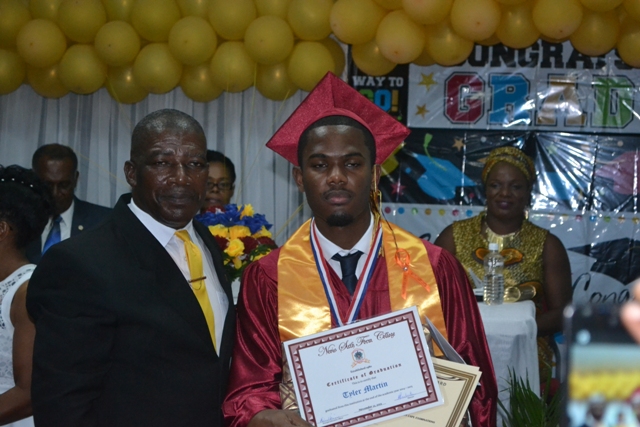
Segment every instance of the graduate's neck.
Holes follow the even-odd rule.
[[[364,218],[355,219],[349,223],[344,225],[338,225],[316,218],[315,223],[317,228],[324,237],[339,247],[347,250],[352,248],[358,243],[369,227],[371,219],[369,215]]]

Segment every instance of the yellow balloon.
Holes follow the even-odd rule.
[[[0,49],[0,95],[8,94],[16,90],[24,81],[26,74],[26,64],[20,56],[15,52],[3,49]]]
[[[36,19],[46,19],[56,22],[57,16],[58,8],[62,0],[29,0],[29,9],[33,18]]]
[[[436,63],[434,59],[430,56],[426,48],[427,47],[425,47],[419,57],[415,59],[412,63],[419,66],[430,66],[435,64]]]
[[[119,67],[109,67],[107,79],[105,85],[112,98],[118,102],[124,104],[133,104],[141,101],[148,96],[148,92],[136,82],[133,73],[133,66],[130,64]]]
[[[210,64],[211,74],[214,84],[228,92],[242,92],[251,86],[254,82],[256,71],[256,62],[248,55],[243,42],[235,41],[228,41],[223,43],[219,46],[212,59]]]
[[[201,64],[196,66],[185,67],[180,82],[181,88],[187,97],[197,102],[209,102],[219,97],[223,90],[215,84],[211,76],[210,68],[208,64]]]
[[[569,37],[579,26],[583,15],[583,7],[578,0],[565,0],[561,1],[555,0],[537,0],[534,4],[532,15],[533,20],[536,26],[543,36],[557,40],[561,40]]]
[[[630,17],[640,22],[640,0],[623,0],[623,9],[628,13]]]
[[[344,70],[346,63],[345,52],[338,42],[329,37],[320,41],[330,52],[334,61],[335,67],[333,71],[336,75],[340,76]]]
[[[258,65],[255,87],[266,98],[276,101],[282,101],[292,96],[298,91],[298,87],[294,84],[288,76],[286,63],[281,63],[270,65]]]
[[[401,9],[402,7],[402,0],[375,0],[379,5],[388,10],[394,10]]]
[[[99,29],[106,23],[107,17],[105,9],[100,0],[63,0],[59,7],[57,19],[58,24],[67,37],[75,42],[84,43],[92,43]]]
[[[62,57],[66,49],[66,39],[63,33],[55,23],[51,21],[43,19],[35,19],[30,21],[21,28],[16,38],[16,43],[17,51],[27,64],[37,67],[48,67],[58,62]]]
[[[493,35],[486,39],[478,41],[477,44],[484,46],[493,46],[501,42],[497,35],[494,33]]]
[[[632,19],[625,19],[622,23],[618,42],[616,46],[620,57],[624,62],[633,67],[640,68],[640,23]]]
[[[613,10],[621,4],[623,0],[580,0],[583,6],[593,11],[600,12],[605,12]]]
[[[169,33],[174,24],[181,18],[180,10],[174,0],[136,0],[131,13],[131,21],[133,26],[142,37],[153,42],[163,42],[168,40]]]
[[[369,75],[376,76],[381,76],[389,73],[395,68],[397,64],[389,60],[383,56],[375,40],[375,39],[369,42],[351,47],[351,55],[354,62],[358,69]]]
[[[28,8],[19,0],[0,0],[0,47],[9,48],[14,48],[16,45],[16,38],[19,31],[26,23],[30,21],[31,15]]]
[[[575,32],[570,36],[570,40],[575,49],[584,54],[590,56],[597,56],[605,54],[615,47],[617,42],[620,29],[617,13],[613,10],[601,13],[585,10],[581,24]]]
[[[330,21],[330,15],[333,4],[333,0],[291,0],[289,6],[287,16],[287,20],[295,35],[301,40],[314,41],[321,40],[329,36],[331,32]]]
[[[272,65],[284,61],[292,51],[294,42],[293,32],[285,20],[275,16],[263,16],[254,20],[247,29],[244,42],[247,52],[252,59],[260,64]]]
[[[288,60],[287,68],[287,72],[291,80],[296,86],[305,91],[311,91],[322,78],[330,71],[335,71],[335,64],[332,56],[328,49],[321,43],[313,41],[300,41],[295,46]]]
[[[531,0],[495,0],[499,3],[506,5],[513,5],[520,4]]]
[[[104,83],[107,73],[107,66],[101,61],[92,45],[84,44],[77,44],[72,46],[66,51],[59,64],[58,70],[60,80],[65,87],[71,91],[80,94],[88,94],[97,91]]]
[[[204,19],[208,19],[208,14],[210,2],[209,0],[177,0],[177,2],[183,17],[190,16],[196,16]]]
[[[496,36],[504,45],[515,49],[526,48],[536,42],[541,35],[534,23],[532,17],[532,10],[533,4],[530,0],[526,2],[513,5],[503,5],[501,21],[496,30]]]
[[[107,14],[107,17],[109,21],[121,20],[122,21],[130,22],[131,14],[135,0],[102,0],[103,5]]]
[[[172,56],[169,48],[166,43],[151,43],[142,48],[134,63],[133,71],[136,82],[146,90],[151,93],[160,94],[168,92],[175,88],[178,84],[182,73],[182,64]]]
[[[449,14],[454,0],[402,0],[402,7],[413,20],[421,24],[435,24],[445,19]]]
[[[188,16],[178,21],[170,31],[168,44],[173,56],[185,65],[196,65],[201,64],[209,60],[213,55],[217,46],[217,38],[215,33],[208,21],[200,17],[194,16]]]
[[[247,28],[250,24],[257,16],[257,10],[253,0],[211,0],[211,4],[209,10],[209,20],[217,34],[227,40],[243,40]]]
[[[286,20],[290,0],[254,0],[257,10],[259,16],[265,16],[270,15],[279,17]]]
[[[411,20],[404,10],[396,10],[387,14],[381,22],[378,27],[376,35],[376,40],[381,52],[386,58],[395,63],[400,64],[408,63],[416,59],[422,52],[424,48],[424,34],[422,28],[418,24]]]
[[[439,65],[450,66],[456,65],[467,59],[473,49],[473,42],[462,37],[455,32],[446,19],[445,21],[427,28],[427,35],[425,45],[428,53]]]
[[[330,16],[330,25],[334,35],[340,40],[345,43],[352,44],[361,44],[372,40],[375,36],[378,25],[388,11],[386,10],[372,0],[339,0],[333,5]]]
[[[122,66],[133,62],[140,50],[141,44],[139,36],[131,25],[124,21],[111,21],[104,25],[98,32],[95,38],[94,45],[99,56],[108,66]]]
[[[53,65],[53,66],[42,68],[27,66],[27,81],[35,92],[41,96],[48,98],[59,98],[67,94],[70,91],[60,82],[58,71],[58,64]]]
[[[454,0],[450,14],[450,20],[452,28],[461,36],[469,40],[476,41],[487,39],[495,32],[500,22],[501,14],[500,5],[494,0]]]

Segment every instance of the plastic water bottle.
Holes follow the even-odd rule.
[[[485,273],[484,278],[484,302],[488,305],[498,305],[503,303],[504,299],[504,278],[503,274],[504,264],[504,258],[498,251],[499,247],[497,243],[490,243],[489,248],[490,252],[484,257],[484,269]]]

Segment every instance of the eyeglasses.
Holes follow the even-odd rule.
[[[225,192],[231,189],[233,185],[232,183],[225,181],[218,182],[208,181],[207,184],[207,190],[210,191],[217,187],[219,191],[224,192]]]

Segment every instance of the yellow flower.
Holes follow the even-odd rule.
[[[252,205],[248,204],[244,204],[243,207],[241,214],[240,212],[240,217],[241,219],[247,216],[251,217],[252,216],[254,215],[254,211]]]
[[[232,258],[238,257],[240,255],[244,253],[244,249],[245,249],[244,245],[242,241],[238,239],[231,239],[228,246],[225,250],[226,253]],[[234,263],[235,265],[235,261],[234,259]]]
[[[254,238],[267,237],[271,238],[272,236],[271,232],[267,230],[265,226],[261,226],[263,227],[257,232],[253,235]]]
[[[235,225],[229,228],[229,239],[233,240],[234,239],[238,239],[242,237],[247,237],[251,236],[251,234],[250,230],[247,226],[239,225]]]
[[[269,252],[265,253],[258,254],[252,257],[252,261],[256,261],[262,258],[268,254],[268,253]]]
[[[212,235],[224,238],[229,238],[229,229],[223,225],[219,224],[211,226],[208,226],[209,230],[212,234]]]
[[[232,259],[234,260],[233,261],[234,267],[237,270],[241,269],[241,268],[243,264],[242,259],[241,261],[240,257],[236,257]]]

